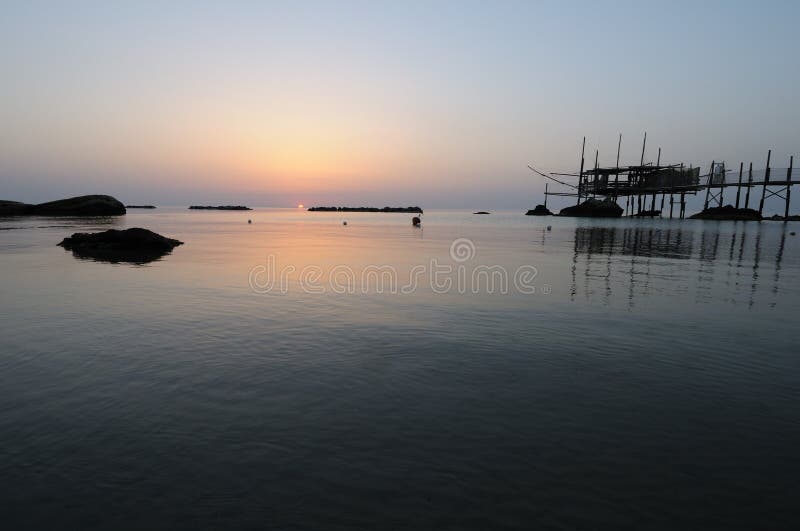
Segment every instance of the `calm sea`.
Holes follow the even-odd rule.
[[[799,224],[645,220],[592,220],[526,217],[519,213],[425,212],[422,229],[412,228],[409,214],[324,213],[271,209],[242,212],[203,212],[164,208],[113,219],[0,219],[0,525],[4,529],[372,529],[797,529],[800,480],[800,247]],[[143,264],[109,263],[77,258],[55,244],[72,232],[141,226],[186,242],[161,260]]]

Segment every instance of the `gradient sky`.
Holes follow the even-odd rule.
[[[419,205],[426,207],[527,208],[540,201],[544,182],[526,169],[528,163],[553,171],[576,171],[582,136],[591,154],[599,146],[601,163],[614,163],[618,133],[623,133],[623,162],[639,162],[642,132],[648,131],[648,159],[654,160],[659,145],[665,161],[708,165],[712,158],[734,164],[744,160],[763,168],[767,149],[772,147],[774,164],[783,167],[800,146],[800,2],[280,2],[3,2],[0,10],[0,199],[40,201],[87,193],[109,193],[127,203],[184,204],[203,202],[279,206],[322,204]]]

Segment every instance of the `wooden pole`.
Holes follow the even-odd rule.
[[[784,222],[787,222],[789,217],[790,203],[791,185],[793,165],[793,156],[790,156],[790,162],[789,167],[787,170],[785,204],[785,209]]]
[[[646,139],[647,135],[646,130],[644,134],[642,152],[640,161],[640,165],[643,165],[644,153],[645,155]]]
[[[583,143],[581,157],[580,171],[579,176],[578,193],[578,197],[577,204],[580,204],[581,198],[582,187],[583,175],[584,164],[585,142],[586,138],[584,135],[583,139]]]
[[[707,183],[707,191],[704,203],[704,210],[708,209],[709,201],[709,197],[712,181],[713,183],[713,170],[715,165],[715,161],[712,161]]]
[[[725,163],[723,160],[721,170],[721,175],[720,190],[718,198],[718,206],[721,207],[723,206],[723,201],[725,182]]]
[[[621,132],[619,135],[618,148],[616,160],[616,171],[614,185],[615,192],[614,197],[615,203],[618,196],[618,191],[619,163],[621,147],[621,143],[622,137]]]
[[[548,183],[545,183],[545,189],[544,204],[545,210],[547,207],[548,189]]]
[[[735,205],[736,209],[739,209],[740,203],[740,195],[742,182],[743,170],[743,162],[740,162],[740,168],[737,187],[736,199],[736,203]]]
[[[670,219],[674,218],[673,217],[674,198],[675,176],[674,171],[671,175],[670,201]],[[681,163],[680,169],[680,173],[679,175],[683,176],[683,163]]]
[[[683,219],[685,215],[685,192],[681,191],[681,197],[680,202],[681,200],[680,214],[680,218]]]
[[[748,181],[745,200],[745,209],[749,208],[750,189],[751,189],[753,177],[752,168],[752,162],[749,163],[748,177]]]
[[[664,209],[665,193],[666,192],[662,190],[662,194],[660,210],[659,215]],[[658,148],[657,166],[660,167],[661,147]],[[655,202],[655,197],[657,194],[657,192],[654,192],[654,200]],[[653,209],[654,211],[654,206]]]
[[[762,191],[762,195],[759,206],[759,214],[763,215],[763,211],[765,196],[769,182],[770,172],[770,168],[771,150],[768,151],[767,163]]]

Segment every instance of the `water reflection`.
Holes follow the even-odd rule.
[[[786,254],[793,250],[786,242],[790,232],[785,224],[736,222],[725,223],[682,224],[678,226],[579,226],[574,229],[574,248],[571,272],[571,297],[601,298],[608,305],[614,292],[625,293],[629,308],[634,307],[638,298],[648,296],[688,296],[695,302],[703,303],[719,300],[732,303],[745,303],[751,307],[759,302],[775,307],[781,286],[780,280]]]

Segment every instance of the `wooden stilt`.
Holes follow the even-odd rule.
[[[704,210],[708,208],[709,204],[709,198],[711,186],[713,179],[713,170],[715,165],[715,161],[712,161],[707,183],[706,195],[704,203]]]
[[[740,201],[740,195],[742,182],[743,170],[743,162],[740,163],[740,168],[738,180],[736,197],[736,201],[735,205],[736,209],[739,209]]]
[[[771,150],[768,151],[767,163],[765,173],[764,182],[762,190],[762,195],[759,206],[759,214],[763,215],[763,210],[766,193],[769,182],[770,172],[770,168]]]
[[[784,222],[788,221],[790,208],[790,201],[791,187],[793,164],[793,156],[790,156],[790,162],[789,167],[787,170],[787,176],[786,180],[787,184],[786,186],[785,203],[785,207]]]
[[[581,157],[580,169],[578,187],[578,195],[577,204],[580,204],[581,200],[582,185],[583,177],[584,162],[585,144],[586,137],[583,137],[583,143]]]
[[[545,210],[547,207],[548,189],[548,183],[545,183],[545,189],[544,204]]]
[[[748,177],[748,181],[745,200],[745,208],[749,208],[750,191],[751,189],[753,177],[753,166],[751,161],[749,164]]]
[[[685,214],[685,192],[681,192],[680,205],[680,218],[684,220]]]

